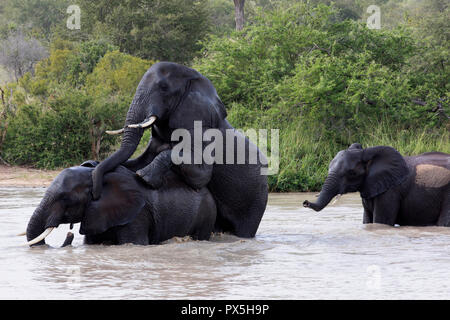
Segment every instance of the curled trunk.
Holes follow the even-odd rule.
[[[334,173],[330,173],[326,179],[318,198],[316,202],[309,202],[308,200],[304,201],[303,205],[316,211],[321,211],[324,207],[328,205],[331,200],[337,195],[339,194],[339,187],[338,178]]]
[[[95,200],[99,198],[101,193],[104,175],[129,159],[133,154],[137,148],[138,145],[143,134],[144,128],[129,128],[128,125],[142,122],[145,118],[145,114],[137,110],[141,110],[141,104],[146,102],[141,95],[136,94],[136,95],[128,112],[123,132],[123,136],[120,148],[96,167],[92,174],[93,180],[93,197]]]

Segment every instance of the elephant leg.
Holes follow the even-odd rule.
[[[216,204],[211,194],[207,195],[203,195],[203,198],[198,208],[197,213],[195,220],[194,228],[190,232],[190,234],[194,240],[210,240],[211,235],[214,231],[214,225],[216,220],[217,210]]]
[[[246,214],[236,215],[235,210],[224,204],[220,203],[218,206],[218,213],[215,225],[215,232],[229,232],[239,237],[246,238],[253,238],[256,233],[264,212],[264,210],[258,210],[257,208],[251,207],[248,210],[248,212],[254,212],[260,214],[252,214],[254,215]]]
[[[444,199],[440,215],[438,220],[437,225],[440,226],[450,227],[450,194]]]
[[[171,147],[167,144],[164,144],[161,140],[154,136],[150,140],[144,152],[138,157],[134,159],[127,160],[123,165],[130,170],[135,172],[145,167],[154,160],[157,155],[164,150],[165,150]]]
[[[164,150],[157,155],[153,160],[153,161],[143,168],[137,171],[136,170],[137,175],[141,177],[148,185],[155,189],[159,189],[162,186],[164,177],[168,170],[172,167],[171,154],[171,150]]]
[[[120,245],[123,244],[129,243],[137,245],[149,245],[149,223],[139,221],[143,219],[138,219],[128,224],[123,226],[117,227],[116,236],[116,244]]]
[[[194,189],[198,190],[207,185],[212,177],[213,165],[209,165],[204,163],[200,164],[188,164],[182,163],[178,165],[173,165],[172,158],[172,150],[170,149],[165,150],[167,145],[162,145],[156,150],[158,151],[163,150],[155,157],[151,163],[136,172],[145,182],[153,188],[156,189],[160,188],[163,182],[163,179],[168,170],[172,169],[181,176],[184,182]]]
[[[238,209],[232,206],[237,204],[235,203],[225,203],[216,197],[215,198],[217,206],[217,217],[215,225],[215,232],[229,232],[239,237],[246,238],[253,238],[257,231],[265,210],[267,203],[267,199],[268,189],[267,185],[263,185],[259,190],[255,191],[257,197],[252,199],[239,200],[248,201],[247,205]],[[242,205],[245,203],[241,201],[235,201]]]
[[[373,223],[373,216],[372,212],[368,211],[369,210],[364,209],[363,220],[363,224],[366,224]]]
[[[212,165],[202,164],[197,165],[195,164],[182,164],[173,167],[174,171],[182,177],[184,182],[194,189],[198,190],[207,185],[210,180],[212,176],[213,166]]]
[[[394,226],[397,221],[398,214],[400,209],[400,195],[394,192],[386,192],[378,196],[374,200],[373,223],[387,224],[388,225]]]
[[[363,217],[363,224],[366,224],[373,223],[373,200],[363,199],[362,200],[364,210]]]

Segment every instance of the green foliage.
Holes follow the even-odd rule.
[[[15,0],[2,0],[2,8],[3,14],[6,19],[2,19],[5,23],[0,22],[0,28],[11,29],[7,27],[9,21],[10,26],[26,28],[31,35],[48,40],[51,38],[52,30],[58,25],[65,25],[68,16],[66,13],[67,7],[73,2],[68,0],[23,0],[19,1]]]
[[[126,95],[133,95],[139,82],[144,74],[154,62],[152,61],[140,59],[117,51],[113,51],[107,53],[98,63],[92,73],[88,76],[87,83],[87,87],[90,92],[119,93]]]
[[[48,168],[63,167],[77,164],[87,159],[102,159],[110,153],[120,141],[118,137],[105,135],[106,130],[123,126],[127,109],[139,80],[153,62],[141,59],[116,51],[112,51],[114,47],[101,41],[76,44],[61,40],[57,40],[52,44],[50,57],[42,61],[37,65],[34,77],[28,72],[17,84],[9,86],[13,91],[12,103],[18,107],[16,114],[10,114],[9,119],[2,119],[8,128],[2,151],[2,158],[12,163]]]
[[[143,0],[135,0],[115,1],[103,0],[99,1],[81,0],[79,2],[83,13],[82,24],[85,32],[91,33],[94,37],[107,37],[124,52],[147,59],[165,60],[188,64],[200,47],[197,42],[205,37],[209,29],[211,23],[205,0],[192,1],[188,0],[167,0],[163,1]],[[95,30],[101,30],[101,34],[97,34]]]
[[[87,98],[82,99],[82,96],[77,95],[69,101],[65,99],[71,97],[65,96],[50,103],[52,109],[44,112],[39,105],[24,105],[19,108],[16,115],[10,123],[3,148],[5,160],[11,163],[22,165],[27,164],[33,164],[39,167],[50,168],[68,166],[78,163],[84,159],[89,153],[89,145],[88,124],[85,120],[85,113],[89,104]]]
[[[84,85],[86,78],[93,70],[97,63],[106,53],[115,50],[114,46],[102,40],[82,42],[78,44],[63,40],[58,38],[53,41],[51,47],[50,56],[37,64],[36,69],[36,74],[37,78],[44,78],[52,81],[56,79],[58,83],[66,83],[73,87],[80,87]]]
[[[48,100],[45,108],[39,103],[21,105],[16,114],[10,121],[3,149],[3,157],[8,162],[21,165],[33,165],[38,167],[49,168],[64,167],[78,164],[87,159],[97,159],[96,152],[104,157],[110,152],[112,147],[117,143],[117,138],[105,135],[105,128],[121,126],[124,120],[124,114],[127,108],[127,104],[117,99],[113,99],[93,97],[80,90],[72,89],[68,91],[61,92],[59,96]],[[101,144],[96,145],[100,139]]]
[[[81,43],[81,44],[74,54],[71,55],[67,62],[67,80],[74,86],[78,87],[84,85],[85,80],[86,76],[92,72],[97,63],[106,53],[114,50],[116,48],[114,46],[104,41],[100,40],[101,41],[90,41]]]

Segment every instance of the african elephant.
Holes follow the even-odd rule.
[[[92,174],[94,199],[98,199],[101,195],[103,175],[121,164],[135,172],[151,187],[157,189],[162,183],[167,172],[171,169],[178,173],[186,183],[194,189],[208,188],[216,201],[217,209],[216,231],[230,232],[240,237],[254,237],[266,207],[268,195],[267,176],[262,174],[262,169],[267,166],[267,160],[257,147],[238,131],[233,128],[226,119],[227,112],[214,87],[208,79],[195,70],[175,63],[161,62],[152,65],[140,81],[127,115],[124,128],[109,133],[124,133],[120,148],[96,167]],[[177,129],[185,129],[194,139],[196,122],[201,124],[201,136],[209,129],[216,129],[223,137],[219,139],[214,136],[214,142],[217,146],[222,147],[223,153],[210,153],[215,157],[212,163],[203,161],[203,153],[208,145],[202,141],[200,148],[196,148],[192,142],[190,150],[195,157],[200,156],[200,162],[190,161],[175,164],[172,159],[180,153],[175,151],[175,143],[171,137]],[[136,159],[129,160],[139,143],[146,127],[152,127],[152,137],[144,153]],[[239,153],[237,148],[228,148],[236,142],[245,144],[245,153]],[[235,136],[231,139],[224,139],[230,131]],[[170,145],[167,149],[155,151],[162,145]],[[244,155],[244,161],[239,163],[236,159]],[[250,152],[257,153],[255,158],[250,157]]]
[[[168,173],[164,185],[158,190],[151,189],[137,177],[135,173],[121,166],[105,175],[102,197],[98,200],[93,200],[91,195],[92,183],[91,175],[96,162],[89,161],[80,166],[64,169],[53,181],[29,221],[26,234],[29,245],[45,243],[45,238],[53,229],[61,224],[71,224],[81,222],[80,233],[85,235],[85,244],[119,244],[130,243],[143,245],[156,244],[176,236],[191,236],[195,239],[202,240],[208,240],[213,231],[216,215],[216,207],[213,197],[206,188],[195,191],[184,184],[175,173]]]
[[[400,225],[421,226],[429,225],[450,226],[450,154],[435,152],[424,153],[416,156],[401,156],[399,152],[392,147],[384,146],[379,146],[363,149],[360,144],[354,143],[346,150],[340,151],[330,163],[328,175],[316,203],[304,201],[303,205],[316,211],[322,210],[335,195],[359,191],[361,196],[364,209],[363,223],[378,223],[392,225],[396,224]]]

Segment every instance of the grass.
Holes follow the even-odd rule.
[[[415,155],[431,151],[438,151],[448,153],[450,153],[450,131],[445,128],[438,130],[433,130],[428,128],[407,130],[395,125],[389,124],[384,122],[374,127],[372,131],[368,133],[366,137],[362,142],[364,147],[368,146],[383,145],[391,146],[398,150],[403,155]]]
[[[363,129],[355,133],[353,137],[348,138],[348,144],[344,145],[337,143],[331,138],[320,134],[320,128],[310,128],[301,121],[295,121],[280,130],[280,169],[277,175],[269,176],[269,184],[270,190],[276,192],[299,191],[319,191],[327,175],[329,162],[333,159],[337,152],[348,147],[351,143],[358,142],[362,144],[364,148],[381,145],[391,146],[398,150],[402,155],[417,155],[425,152],[436,151],[450,153],[450,132],[447,128],[435,129],[430,128],[412,129],[406,129],[396,124],[386,121],[378,123],[372,127]]]

